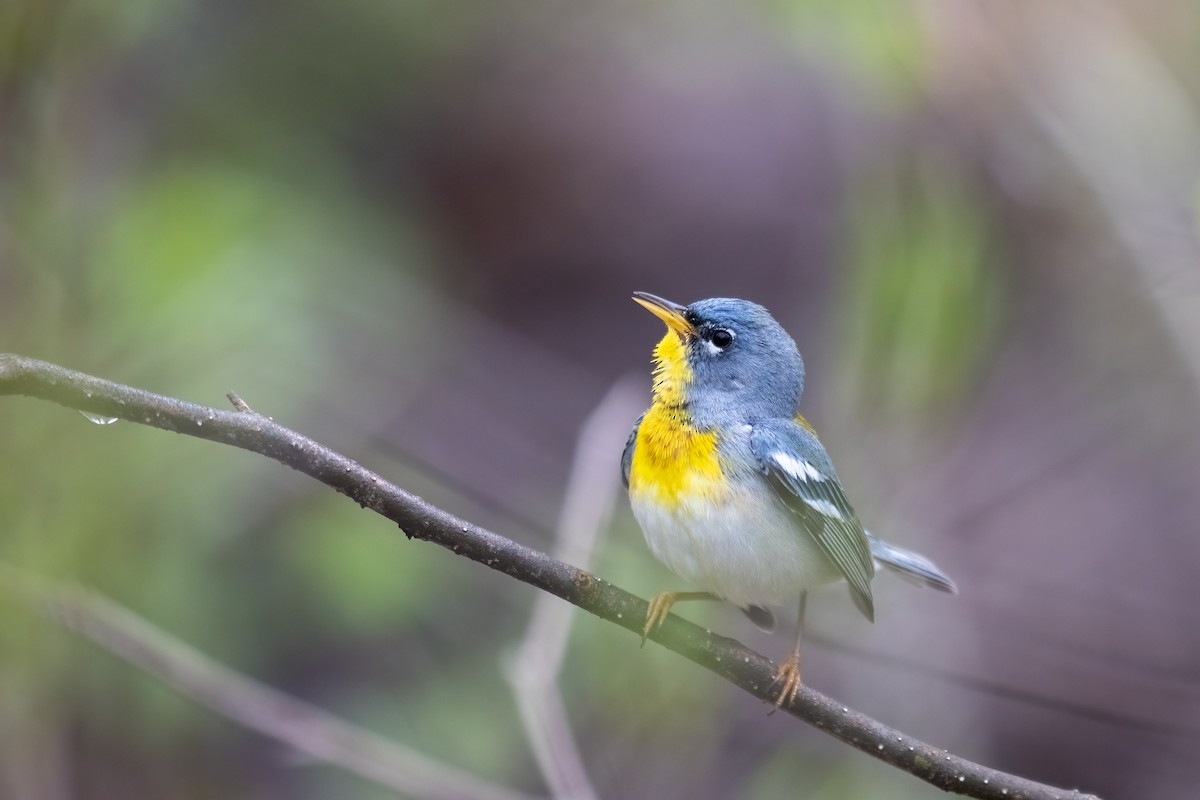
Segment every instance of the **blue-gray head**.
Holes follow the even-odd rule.
[[[763,306],[735,298],[709,298],[684,306],[647,293],[636,292],[633,298],[663,321],[670,330],[655,350],[657,365],[655,380],[655,400],[686,406],[693,421],[699,427],[768,418],[792,417],[803,389],[804,365],[794,342]]]

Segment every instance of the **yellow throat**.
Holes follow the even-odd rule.
[[[717,455],[717,434],[713,431],[699,431],[692,426],[687,406],[687,394],[691,388],[693,373],[687,361],[685,345],[678,334],[669,330],[653,351],[655,361],[652,404],[640,423],[630,474],[630,493],[675,510],[689,499],[714,500],[726,494]]]

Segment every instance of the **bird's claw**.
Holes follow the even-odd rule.
[[[645,624],[642,632],[641,643],[643,647],[650,633],[660,627],[669,615],[677,597],[677,592],[664,592],[655,596],[649,603]]]
[[[775,708],[769,713],[773,713],[784,705],[791,706],[799,695],[802,685],[801,678],[799,653],[794,651],[788,657],[775,674],[770,686],[780,685],[780,689],[774,704]]]

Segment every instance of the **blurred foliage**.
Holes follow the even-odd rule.
[[[854,370],[844,394],[860,405],[852,416],[907,420],[927,413],[928,434],[935,434],[976,383],[999,326],[1005,297],[994,259],[1001,257],[987,226],[987,211],[969,185],[935,154],[915,158],[909,172],[871,175],[855,190],[851,218],[857,226],[849,232],[851,275],[843,292],[844,309],[838,315],[846,329],[846,370]]]
[[[923,85],[924,72],[931,60],[926,34],[920,23],[920,8],[914,4],[887,2],[883,0],[851,0],[839,3],[822,0],[771,0],[767,5],[802,52],[835,62],[848,78],[854,81],[856,91],[869,91],[871,100],[888,106],[906,104],[919,100]]]

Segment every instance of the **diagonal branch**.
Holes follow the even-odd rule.
[[[41,607],[59,622],[200,703],[241,724],[273,738],[310,757],[345,768],[361,776],[410,796],[448,800],[467,797],[483,800],[537,800],[532,796],[494,785],[343,720],[313,706],[225,667],[104,597],[78,587],[66,586],[38,579],[0,563],[0,586],[13,590],[27,602]]]
[[[267,456],[320,481],[397,524],[409,538],[427,540],[561,598],[597,616],[640,635],[647,608],[646,602],[595,576],[459,518],[403,490],[351,460],[255,412],[235,399],[236,411],[220,410],[136,389],[21,356],[0,354],[0,395],[24,395],[48,400],[70,408],[228,444]],[[994,800],[1089,800],[1077,791],[1058,789],[976,764],[894,730],[805,686],[796,700],[785,710],[853,746],[946,791]],[[774,701],[771,684],[775,669],[771,661],[731,639],[710,633],[674,615],[649,637],[764,701]]]

